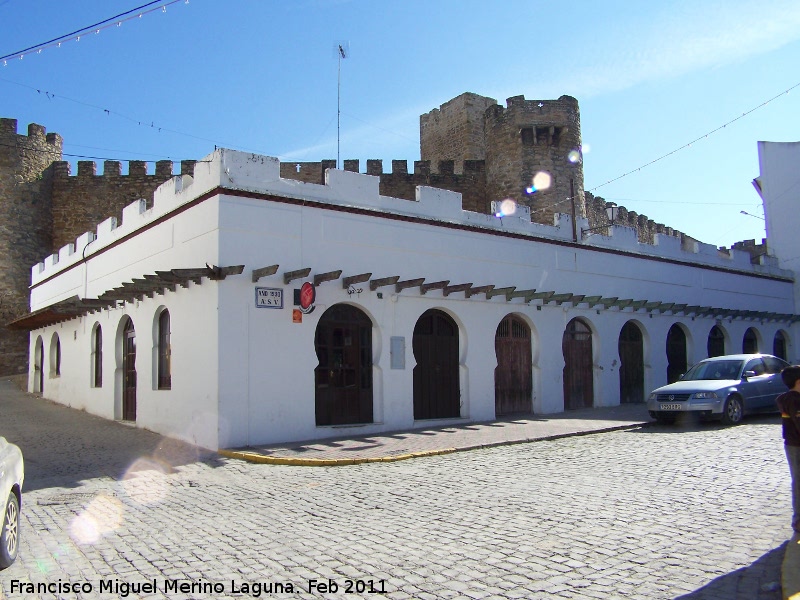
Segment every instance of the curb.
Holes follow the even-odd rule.
[[[653,421],[637,423],[591,430],[558,434],[553,435],[515,440],[506,440],[466,446],[421,451],[417,452],[379,457],[345,458],[336,458],[324,459],[271,456],[252,451],[223,449],[218,450],[218,454],[225,457],[242,460],[253,463],[292,466],[318,467],[327,466],[342,466],[372,463],[386,463],[418,458],[512,445],[554,440],[558,439],[624,430],[653,425]]]

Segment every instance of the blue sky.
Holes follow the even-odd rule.
[[[178,0],[165,8],[62,44],[0,65],[0,116],[18,119],[20,133],[32,121],[64,136],[64,153],[125,160],[191,159],[206,156],[216,145],[263,153],[289,161],[336,158],[337,65],[335,43],[348,42],[351,54],[342,64],[341,111],[341,158],[381,159],[389,172],[392,159],[419,160],[419,115],[468,90],[505,102],[506,97],[522,95],[529,99],[551,99],[567,93],[580,101],[586,189],[708,243],[727,246],[738,240],[764,238],[761,202],[750,181],[758,175],[757,140],[800,141],[800,88],[781,94],[800,82],[800,4],[794,0],[584,1],[562,3],[538,1],[408,0]],[[132,9],[146,0],[0,0],[0,55],[9,54]],[[693,145],[607,185],[603,184],[698,139]],[[706,138],[701,137],[776,96],[780,97]]]

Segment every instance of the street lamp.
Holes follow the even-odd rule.
[[[614,225],[618,214],[619,208],[617,204],[613,203],[607,203],[605,210],[608,218],[608,223],[590,228],[581,228],[581,237],[583,238],[585,234],[601,229],[606,229],[609,227]]]

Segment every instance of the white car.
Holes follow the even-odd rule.
[[[4,569],[11,565],[16,558],[19,548],[21,493],[24,476],[24,469],[22,453],[18,447],[7,442],[5,438],[0,437],[0,497],[3,509],[0,519],[2,526],[0,530],[0,569]]]

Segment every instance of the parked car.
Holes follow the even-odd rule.
[[[780,371],[789,364],[774,356],[762,354],[738,354],[708,358],[696,364],[676,382],[656,389],[648,396],[647,405],[650,415],[661,423],[673,423],[680,414],[693,413],[707,419],[720,419],[726,424],[737,424],[746,414],[762,412],[773,412],[777,410],[775,402],[778,395],[787,390],[780,377]]]
[[[15,445],[8,443],[5,438],[0,437],[0,497],[3,501],[2,524],[0,531],[0,569],[6,568],[12,564],[16,558],[18,552],[20,539],[20,520],[21,494],[24,476],[24,467],[22,454],[19,448]]]

